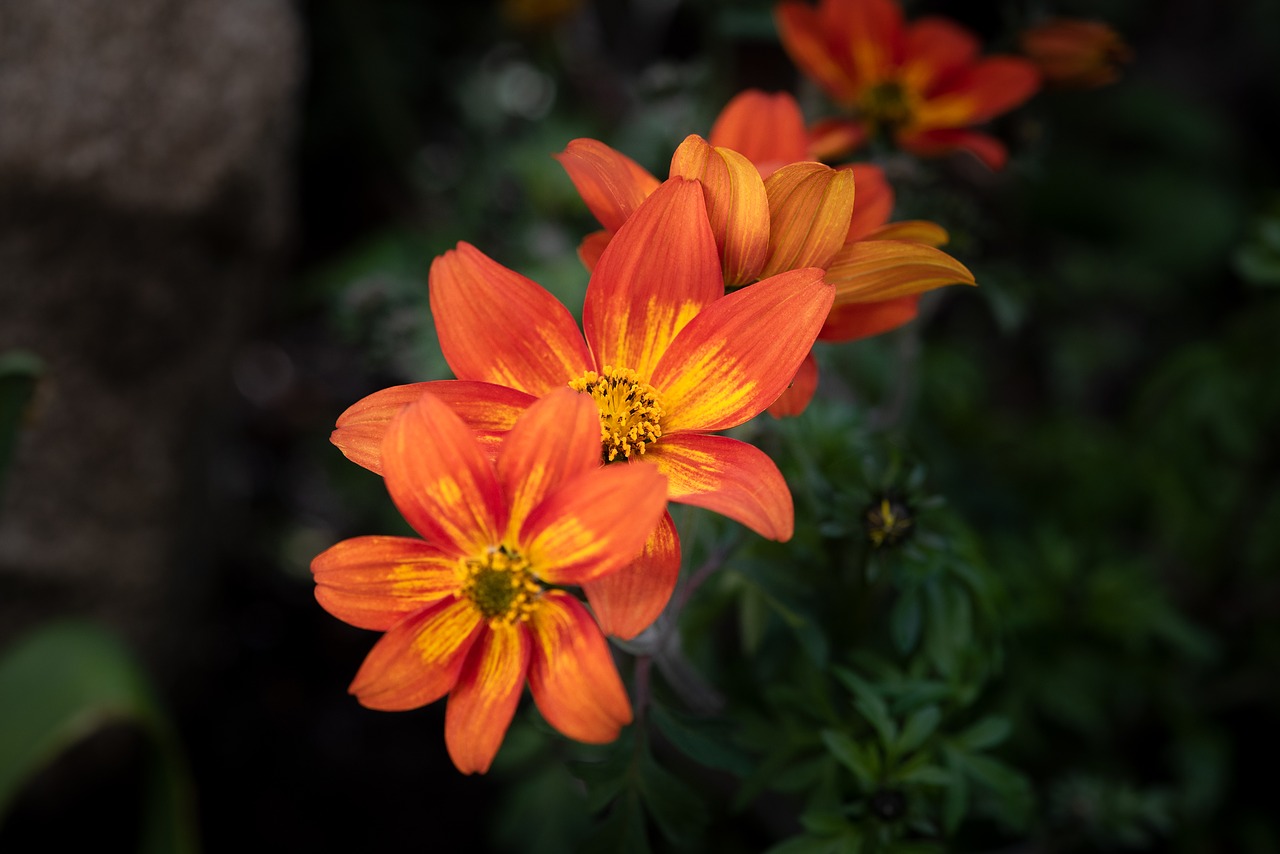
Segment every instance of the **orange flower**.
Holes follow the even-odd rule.
[[[1038,67],[1045,80],[1057,86],[1080,88],[1094,88],[1114,82],[1119,76],[1118,65],[1131,59],[1131,51],[1118,34],[1106,23],[1091,20],[1057,19],[1026,30],[1020,36],[1020,48]]]
[[[979,43],[972,33],[944,17],[926,17],[909,24],[904,23],[901,9],[894,0],[821,0],[816,8],[798,0],[787,0],[775,7],[775,16],[783,46],[800,69],[819,84],[838,104],[854,113],[855,119],[842,125],[848,137],[859,142],[881,133],[893,138],[900,147],[926,157],[966,149],[993,169],[1002,167],[1008,156],[1003,144],[991,136],[968,129],[1019,106],[1040,87],[1036,67],[1025,59],[1009,56],[979,57]]]
[[[893,204],[893,193],[879,168],[862,164],[835,169],[807,160],[814,140],[806,132],[799,107],[789,95],[769,95],[751,89],[732,99],[713,126],[711,144],[692,134],[673,155],[670,174],[699,178],[703,188],[727,286],[741,286],[795,267],[825,267],[825,280],[836,286],[835,317],[828,319],[820,338],[850,340],[886,331],[912,319],[920,292],[951,283],[975,283],[971,271],[935,247],[947,241],[946,231],[925,221],[886,223]],[[618,227],[656,185],[658,180],[626,156],[595,140],[574,140],[558,158],[604,229],[585,238],[579,252],[589,268]],[[799,414],[806,407],[817,385],[817,365],[809,354],[787,391],[768,410],[776,416]]]
[[[387,488],[402,515],[424,539],[370,535],[342,541],[313,559],[317,601],[331,614],[353,625],[385,632],[364,661],[349,689],[365,707],[384,710],[410,710],[449,695],[445,726],[446,745],[454,763],[463,773],[486,772],[514,715],[526,678],[538,708],[550,724],[569,737],[592,743],[610,742],[631,719],[630,706],[602,634],[582,605],[568,593],[544,585],[583,585],[618,570],[638,554],[665,507],[666,481],[653,466],[599,467],[599,416],[591,402],[565,388],[533,404],[511,428],[493,462],[458,415],[440,397],[424,392],[390,424],[381,450]]]

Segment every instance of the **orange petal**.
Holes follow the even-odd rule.
[[[828,30],[815,10],[806,2],[784,2],[775,7],[774,16],[781,42],[786,52],[801,71],[820,85],[837,103],[847,107],[855,103],[860,90],[858,84],[851,76],[850,70],[838,60],[829,41]]]
[[[622,726],[632,722],[631,707],[604,637],[585,608],[569,595],[561,591],[551,591],[544,596],[530,621],[534,641],[528,676],[531,692],[539,710],[548,723],[566,736],[586,743],[608,743],[616,738]]]
[[[633,638],[653,623],[665,608],[675,588],[680,573],[681,551],[679,537],[670,514],[664,513],[657,527],[651,532],[640,556],[622,568],[582,585],[603,633],[625,639]]]
[[[854,176],[856,191],[856,200],[844,243],[850,243],[863,238],[869,233],[885,224],[890,217],[895,200],[895,195],[881,168],[871,164],[858,163],[848,167]]]
[[[709,220],[721,258],[724,284],[734,286],[756,281],[769,253],[770,227],[769,201],[759,171],[744,155],[731,149],[714,147],[696,135],[690,135],[678,148],[672,159],[671,174],[701,181]]]
[[[941,250],[922,244],[893,240],[864,240],[844,247],[832,261],[827,271],[827,280],[836,287],[836,304],[875,302],[930,290],[950,284],[976,284],[973,274],[962,264]]]
[[[750,89],[737,94],[723,109],[713,125],[709,138],[711,145],[732,149],[747,157],[765,177],[781,166],[810,159],[808,135],[800,108],[794,97],[787,93],[768,94],[758,89]]]
[[[844,119],[826,119],[818,122],[809,128],[809,159],[825,161],[838,159],[850,153],[868,141],[869,135],[867,127],[861,122]]]
[[[518,532],[529,512],[566,482],[599,468],[601,456],[601,433],[599,411],[593,399],[566,387],[552,392],[532,405],[507,435],[498,457],[497,474],[509,507],[508,539]]]
[[[389,711],[413,709],[435,701],[450,691],[456,683],[467,653],[484,626],[477,612],[469,602],[450,598],[411,615],[388,631],[373,647],[354,678],[349,690],[365,707]]]
[[[645,199],[659,186],[659,180],[630,158],[594,139],[574,139],[561,154],[554,155],[566,171],[588,208],[607,231],[616,232]]]
[[[887,240],[903,241],[923,244],[939,248],[949,242],[949,234],[945,229],[933,222],[922,220],[907,220],[888,224],[872,230],[862,237],[869,241]]]
[[[778,418],[799,416],[806,409],[814,394],[818,383],[818,366],[811,352],[805,358],[789,386],[767,410],[771,416]]]
[[[834,306],[819,336],[820,340],[835,342],[846,342],[874,336],[897,328],[917,317],[920,294],[916,294],[882,302],[849,304]]]
[[[723,294],[723,281],[714,237],[709,224],[701,184],[673,176],[655,191],[611,240],[591,275],[583,308],[583,326],[597,367],[611,366],[632,369],[646,380],[672,339],[699,310]]]
[[[819,163],[805,162],[785,166],[773,173],[765,183],[770,215],[770,258],[760,275],[765,278],[781,272],[808,267],[824,267],[845,241],[854,207],[855,179],[850,170],[836,170]]]
[[[523,624],[499,624],[482,633],[471,649],[447,704],[445,724],[445,740],[450,757],[459,771],[465,774],[486,772],[498,750],[518,706],[528,669],[532,646],[527,628]]]
[[[378,474],[383,472],[381,446],[390,422],[406,406],[416,401],[423,391],[429,391],[446,402],[470,428],[488,455],[495,459],[502,438],[522,412],[535,398],[517,390],[488,383],[452,380],[445,380],[394,386],[371,394],[351,406],[339,416],[331,440],[348,459]]]
[[[504,385],[539,396],[584,373],[591,361],[572,315],[553,295],[527,278],[500,265],[469,244],[459,243],[457,249],[434,259],[430,272],[430,303],[442,352],[458,379],[483,381]]]
[[[588,272],[592,272],[612,237],[612,233],[602,230],[588,234],[582,240],[578,248],[578,257]]]
[[[341,541],[312,559],[311,570],[316,583],[315,598],[327,612],[349,624],[363,628],[386,631],[406,616],[457,591],[459,586],[457,573],[458,559],[421,540],[403,537],[367,536]]]
[[[904,33],[902,11],[895,0],[826,0],[818,7],[824,29],[834,37],[838,32],[841,45],[845,48],[848,63],[854,79],[864,86],[878,82],[892,73],[902,58]]]
[[[946,18],[938,17],[922,17],[906,27],[903,61],[899,74],[903,83],[915,91],[926,93],[934,83],[943,80],[946,76],[975,62],[981,47],[976,37],[967,29]]]
[[[384,477],[389,494],[404,517],[424,538],[453,555],[472,555],[500,541],[506,527],[507,511],[493,466],[467,426],[441,399],[427,392],[392,421],[383,445]]]
[[[778,468],[767,455],[753,446],[728,437],[693,433],[679,433],[669,437],[665,435],[654,448],[652,456],[661,471],[668,475],[670,500],[712,510],[739,522],[764,537],[780,541],[788,541],[793,534],[794,514],[791,494]]]
[[[1117,33],[1108,25],[1100,21],[1067,19],[1055,19],[1025,30],[1018,39],[1022,50],[1039,68],[1045,80],[1056,85],[1085,88],[1100,86],[1114,81],[1119,75],[1117,65],[1130,59],[1133,53]]]
[[[822,270],[812,268],[787,272],[742,289],[711,304],[691,322],[671,346],[657,368],[651,382],[661,395],[664,411],[662,424],[663,434],[685,430],[720,430],[740,424],[761,412],[779,396],[791,380],[811,346],[833,301],[834,290],[822,280]]]
[[[903,149],[921,156],[937,156],[955,151],[967,151],[975,156],[991,170],[997,171],[1005,166],[1008,156],[1007,149],[1000,141],[986,134],[960,129],[936,129],[908,134],[898,136],[897,141]]]
[[[665,510],[667,494],[666,480],[654,466],[639,462],[598,468],[563,484],[529,514],[517,540],[540,577],[553,584],[577,585],[621,568],[639,555],[649,534]],[[599,460],[598,433],[596,451]]]
[[[966,70],[949,78],[943,87],[932,93],[916,112],[915,123],[920,128],[955,128],[981,123],[1017,107],[1033,95],[1040,87],[1040,76],[1035,64],[1023,58],[1008,56],[992,56],[983,59]]]

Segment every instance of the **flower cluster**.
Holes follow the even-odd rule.
[[[351,684],[351,692],[370,709],[408,710],[448,696],[444,739],[456,766],[466,774],[489,769],[527,684],[540,713],[559,732],[585,742],[610,742],[633,714],[605,637],[634,638],[652,624],[668,604],[681,570],[681,546],[668,501],[715,511],[774,541],[790,540],[795,522],[791,493],[777,466],[760,448],[720,433],[768,411],[778,418],[799,415],[819,385],[814,341],[852,341],[895,328],[913,319],[922,293],[949,284],[976,284],[972,272],[945,251],[947,230],[925,220],[890,221],[895,196],[880,166],[820,162],[877,134],[918,155],[965,148],[996,168],[1006,157],[1002,143],[969,127],[1014,107],[1035,92],[1040,77],[1031,61],[1012,57],[977,58],[977,40],[954,24],[933,18],[906,25],[893,0],[824,0],[817,10],[796,1],[779,5],[776,18],[786,50],[852,117],[808,126],[793,96],[746,90],[728,103],[705,137],[692,132],[673,152],[665,181],[597,139],[574,139],[556,156],[602,229],[583,238],[578,254],[591,273],[578,325],[569,309],[538,284],[464,242],[433,260],[429,275],[430,305],[442,353],[456,378],[384,388],[343,412],[331,439],[351,461],[383,475],[390,497],[420,538],[373,536],[344,540],[313,559],[317,599],[328,612],[352,625],[383,632]],[[908,524],[887,498],[879,509],[877,545],[905,536]]]

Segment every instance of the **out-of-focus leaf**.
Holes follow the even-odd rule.
[[[688,719],[656,703],[649,706],[650,717],[665,737],[678,749],[690,758],[704,765],[732,772],[740,776],[746,775],[754,767],[750,758],[729,744],[718,727],[707,722]]]
[[[874,748],[868,745],[864,746],[843,733],[833,730],[823,730],[821,736],[828,749],[834,757],[852,772],[863,787],[869,790],[877,785],[881,770],[880,759]]]
[[[650,756],[646,755],[641,761],[639,788],[642,800],[657,825],[669,840],[678,845],[688,846],[707,821],[707,811],[702,798],[681,780],[664,769]]]
[[[0,354],[0,486],[2,488],[20,430],[40,377],[44,370],[44,363],[33,354],[25,351],[11,351]]]
[[[928,706],[912,714],[905,723],[900,734],[893,747],[895,755],[902,756],[910,753],[920,747],[924,742],[936,729],[941,719],[941,710],[935,706]]]
[[[967,729],[953,740],[956,745],[969,752],[981,752],[1002,743],[1008,736],[1011,731],[1011,723],[1007,718],[999,716],[989,716],[980,720]]]
[[[913,588],[902,593],[891,609],[889,617],[890,633],[896,648],[903,655],[909,655],[917,644],[920,634],[922,619],[922,609],[917,590]]]

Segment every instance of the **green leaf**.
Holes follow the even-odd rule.
[[[922,607],[917,587],[902,593],[892,607],[889,617],[890,634],[896,648],[903,655],[908,655],[915,647],[919,639],[922,621]]]
[[[864,789],[869,790],[875,787],[878,783],[882,767],[875,749],[871,745],[863,746],[845,734],[835,730],[826,729],[822,731],[821,736],[829,751],[838,761],[852,771]]]
[[[895,742],[897,735],[897,728],[890,716],[885,702],[870,684],[846,669],[837,667],[833,671],[851,690],[855,696],[854,705],[871,724],[880,737],[882,743],[887,747]]]
[[[948,771],[936,765],[925,765],[910,770],[896,777],[896,782],[904,784],[913,784],[937,786],[950,786],[954,780],[954,775]]]
[[[1000,716],[988,716],[980,720],[967,729],[953,740],[956,745],[969,752],[980,752],[996,746],[1004,741],[1011,732],[1011,724],[1008,718]]]
[[[941,710],[936,706],[927,706],[911,715],[907,720],[898,739],[894,745],[894,753],[898,756],[906,755],[920,747],[924,742],[936,729],[941,719]]]
[[[945,793],[943,805],[943,824],[947,835],[953,835],[959,827],[968,810],[969,796],[969,787],[967,778],[959,771],[959,762],[949,755],[948,760],[948,765],[951,771],[951,783]]]
[[[617,800],[603,821],[599,823],[588,837],[581,850],[585,854],[650,854],[650,847],[645,826],[645,817],[638,792],[632,791]]]
[[[688,843],[700,832],[707,819],[707,810],[702,798],[685,783],[658,765],[652,756],[646,755],[641,761],[639,787],[640,795],[651,816],[666,837],[675,844]]]
[[[838,854],[841,850],[839,839],[823,838],[806,835],[790,838],[768,849],[764,854]]]
[[[724,728],[704,721],[695,721],[673,712],[654,702],[649,709],[651,719],[663,735],[679,750],[693,760],[703,765],[728,771],[740,776],[748,774],[754,766],[751,759],[728,743],[723,736]]]
[[[141,850],[145,854],[184,854],[198,850],[190,779],[182,753],[170,723],[156,701],[153,688],[132,654],[113,636],[85,623],[59,623],[42,628],[20,640],[0,661],[0,816],[4,813],[29,777],[73,744],[108,724],[123,722],[136,724],[150,737],[154,751],[143,814]]]

